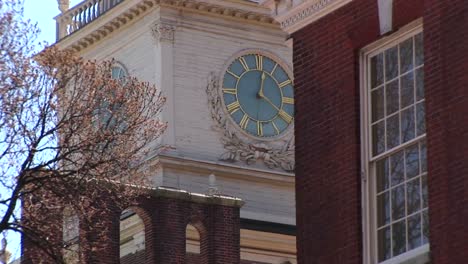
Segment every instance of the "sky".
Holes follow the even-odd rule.
[[[55,41],[56,27],[54,17],[60,14],[58,7],[57,0],[23,0],[25,3],[25,7],[24,14],[27,19],[31,19],[32,22],[37,22],[41,32],[39,39],[43,41],[47,41],[47,43],[51,44]],[[70,8],[83,1],[81,0],[70,0]]]
[[[52,45],[55,41],[56,35],[56,26],[55,22],[54,17],[60,14],[58,7],[57,0],[24,0],[24,19],[30,19],[32,23],[37,23],[38,26],[41,32],[40,33],[37,40],[39,42],[45,42]],[[8,242],[7,248],[12,254],[12,261],[20,256],[20,239],[19,235],[12,234],[8,234],[7,238]],[[77,4],[84,0],[70,0],[70,8]]]

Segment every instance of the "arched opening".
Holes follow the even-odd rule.
[[[122,264],[145,263],[146,258],[145,245],[145,228],[144,223],[142,219],[135,210],[130,209],[126,209],[121,213],[120,220],[120,263]]]
[[[191,224],[188,224],[186,228],[186,264],[197,264],[202,263],[201,258],[202,258],[201,253],[201,245],[200,243],[201,239],[200,233],[196,227]]]
[[[78,213],[70,207],[66,207],[63,211],[63,223],[62,227],[63,247],[63,257],[65,263],[70,264],[79,263],[79,234],[80,229],[79,224],[80,222]]]

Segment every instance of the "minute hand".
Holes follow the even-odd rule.
[[[280,109],[267,97],[262,93],[261,94],[261,98],[265,100],[266,101],[271,105],[278,111],[280,111]]]

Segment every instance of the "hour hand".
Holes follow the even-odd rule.
[[[264,72],[262,72],[261,79],[261,85],[260,89],[258,93],[258,95],[260,98],[264,98],[263,87],[264,89],[264,83],[265,77],[266,77]]]

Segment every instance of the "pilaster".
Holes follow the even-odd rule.
[[[163,122],[167,122],[167,129],[162,138],[162,144],[172,147],[175,147],[175,130],[174,117],[175,113],[174,92],[174,45],[176,28],[173,22],[169,22],[158,20],[153,24],[151,29],[155,46],[156,56],[155,60],[157,81],[156,85],[162,90],[163,94],[166,98],[166,102],[161,117]]]

